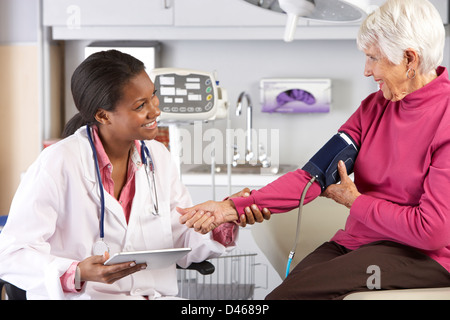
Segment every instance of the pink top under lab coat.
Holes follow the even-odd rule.
[[[354,171],[355,183],[361,195],[352,206],[344,230],[339,230],[331,240],[351,249],[355,249],[365,244],[382,240],[389,240],[408,245],[419,249],[450,271],[450,83],[447,69],[443,67],[437,68],[438,78],[420,89],[406,96],[403,100],[396,102],[386,100],[381,91],[369,95],[355,112],[339,130],[350,134],[360,148]],[[262,208],[267,207],[274,213],[285,212],[297,207],[304,187],[310,179],[310,175],[300,169],[286,174],[270,184],[253,192],[249,198],[232,199],[239,213],[243,213],[243,208],[253,203]],[[318,183],[314,183],[308,191],[305,204],[319,196],[321,191]]]

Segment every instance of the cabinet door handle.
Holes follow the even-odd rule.
[[[166,9],[170,9],[171,7],[171,0],[164,0],[164,8]]]

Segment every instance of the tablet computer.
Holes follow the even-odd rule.
[[[191,248],[172,248],[168,249],[162,249],[145,251],[125,252],[116,253],[109,259],[103,265],[111,265],[125,262],[129,262],[133,261],[138,264],[145,263],[147,264],[147,269],[158,269],[165,268],[171,265],[191,251]]]

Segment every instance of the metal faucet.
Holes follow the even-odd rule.
[[[252,103],[249,94],[244,91],[239,95],[237,102],[236,111],[236,116],[240,116],[241,115],[242,105],[242,101],[245,97],[247,101],[247,115],[246,117],[247,127],[246,152],[245,160],[249,162],[252,158],[253,160],[254,155],[252,151]]]

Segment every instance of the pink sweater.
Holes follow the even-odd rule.
[[[422,88],[408,95],[402,101],[392,102],[385,99],[381,91],[369,95],[355,112],[339,130],[350,134],[360,147],[354,170],[355,183],[361,195],[352,206],[344,230],[339,230],[331,240],[351,249],[355,249],[365,244],[382,240],[389,240],[415,247],[434,259],[450,272],[450,83],[447,70],[442,67],[438,67],[438,78]],[[286,212],[297,207],[304,187],[310,178],[309,174],[300,169],[286,174],[270,184],[252,193],[250,197],[233,199],[239,213],[243,213],[243,208],[254,202],[261,208],[269,208],[273,213]],[[320,187],[316,182],[308,191],[305,202],[308,203],[320,195]]]

